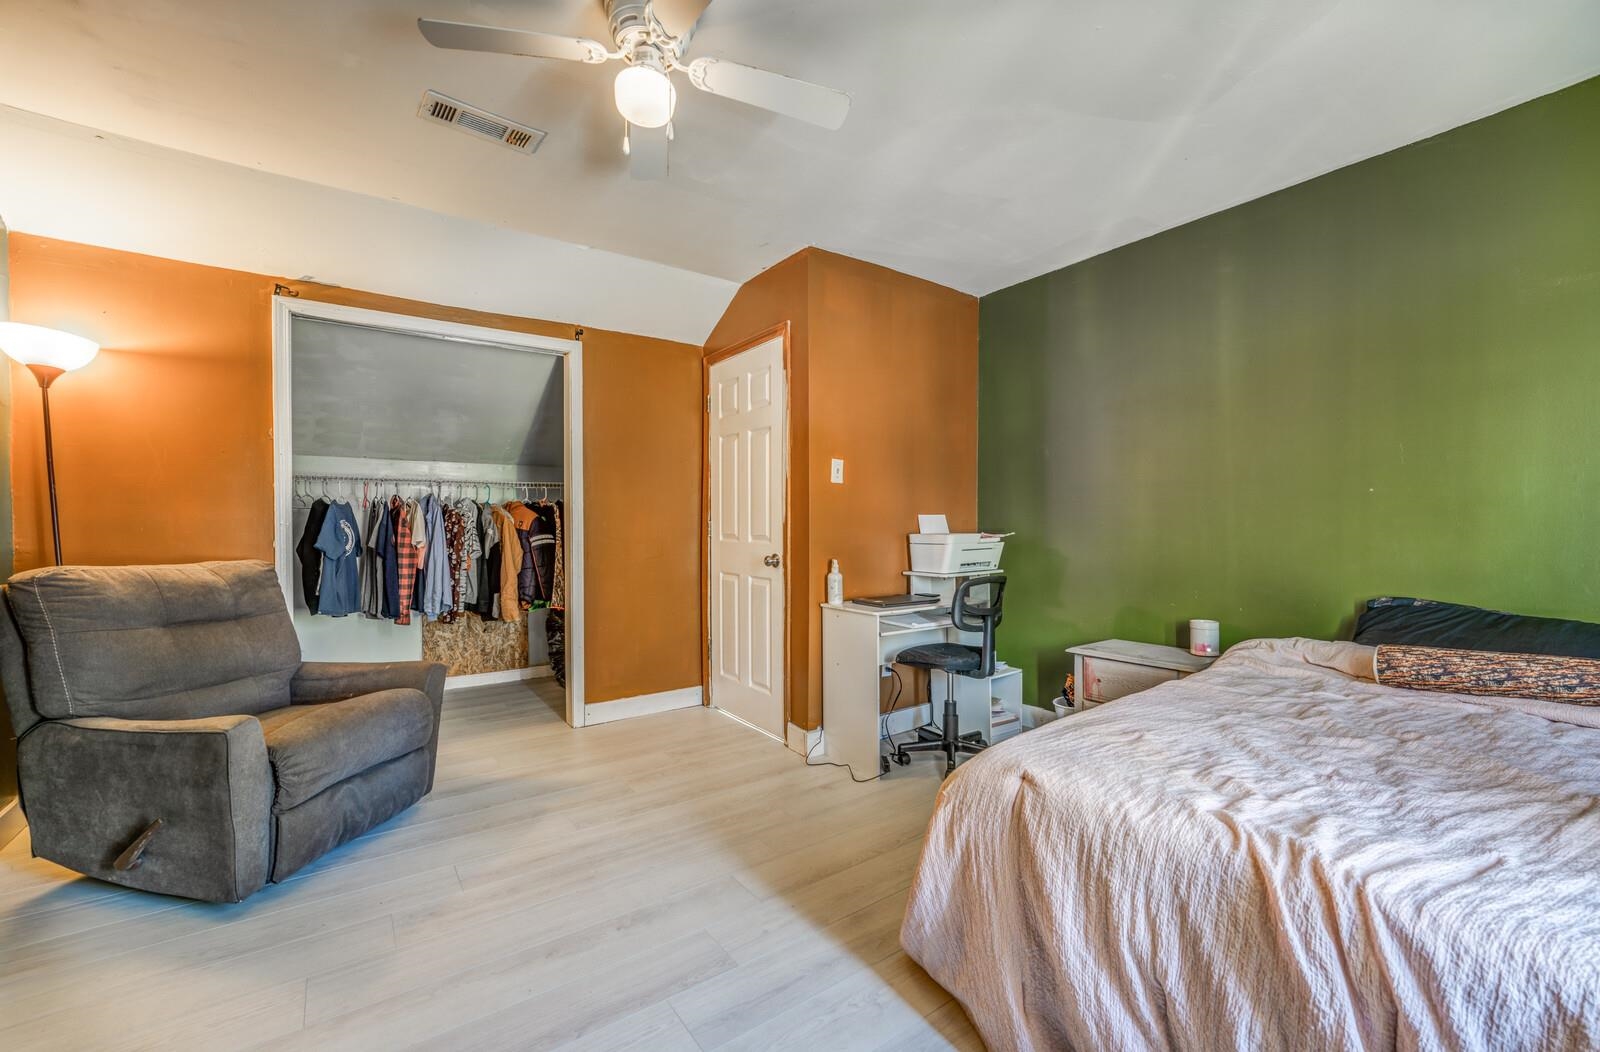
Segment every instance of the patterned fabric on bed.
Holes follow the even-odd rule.
[[[1461,694],[1532,698],[1600,707],[1600,660],[1555,656],[1474,651],[1403,645],[1378,645],[1373,663],[1377,683],[1398,688]]]

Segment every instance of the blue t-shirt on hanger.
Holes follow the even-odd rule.
[[[361,542],[353,508],[348,502],[338,502],[330,505],[315,547],[323,554],[323,563],[318,612],[329,616],[343,616],[361,611],[359,568]]]

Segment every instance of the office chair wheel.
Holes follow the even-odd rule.
[[[894,759],[895,763],[901,766],[909,766],[911,762],[911,758],[909,754],[902,750],[897,750],[894,755]]]

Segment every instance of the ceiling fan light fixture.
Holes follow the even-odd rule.
[[[619,112],[631,124],[646,128],[661,128],[672,120],[676,103],[676,91],[667,74],[651,64],[640,63],[627,66],[618,73],[615,82],[615,100]]]

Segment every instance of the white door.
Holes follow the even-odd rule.
[[[780,337],[713,364],[710,369],[709,442],[711,513],[710,578],[711,672],[710,695],[712,705],[781,741],[785,738],[784,687],[784,571],[782,567],[787,439],[785,381]]]

